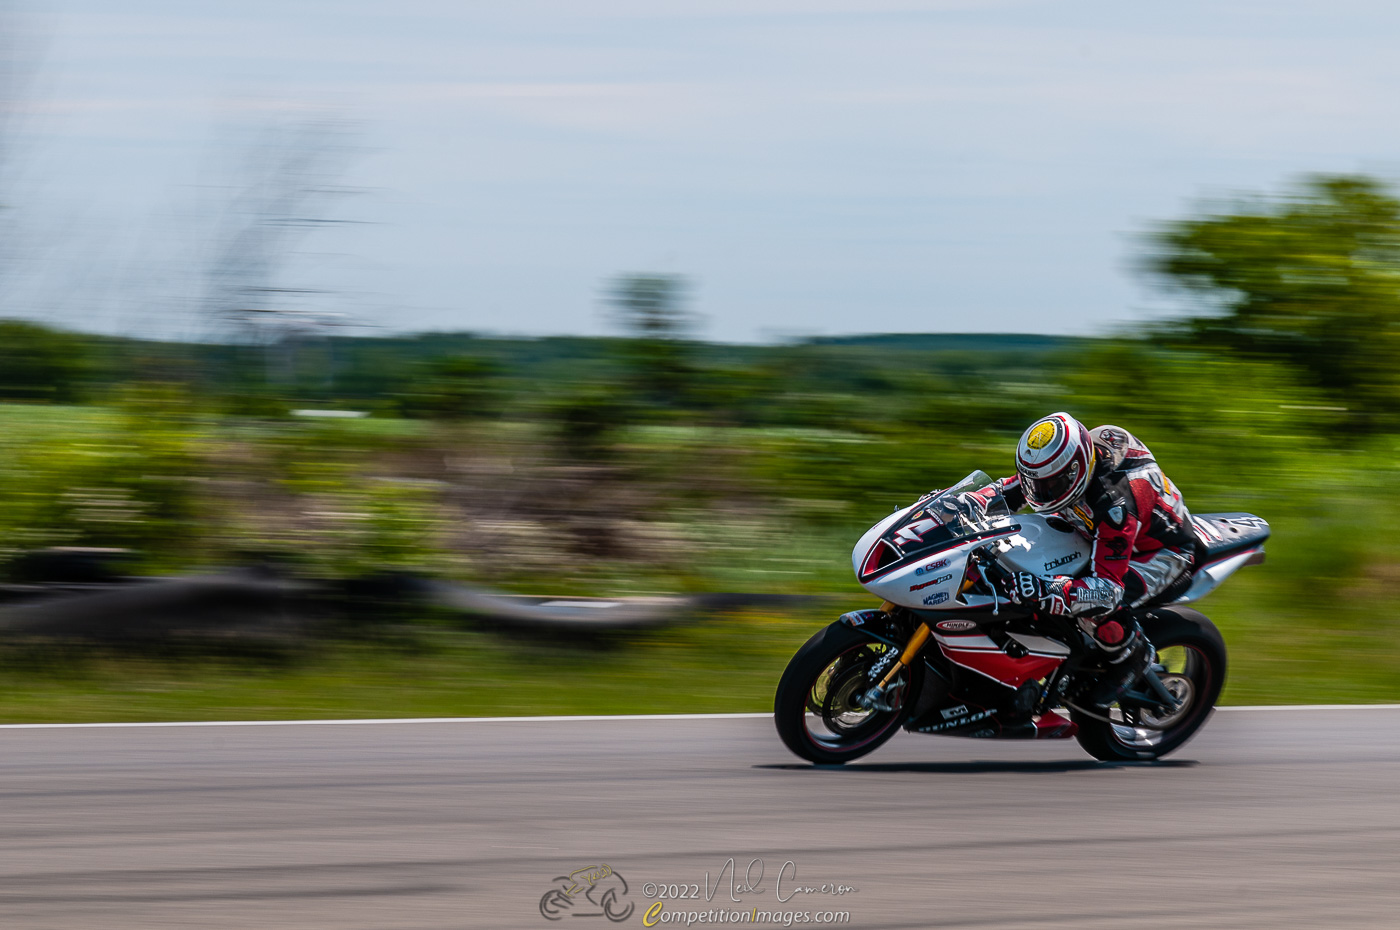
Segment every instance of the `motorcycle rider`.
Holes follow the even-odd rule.
[[[1021,436],[1017,450],[1015,475],[997,482],[1012,511],[1028,505],[1038,513],[1060,516],[1087,537],[1092,543],[1090,570],[1084,577],[1057,576],[1048,581],[1025,571],[1014,576],[1010,598],[1047,614],[1072,616],[1103,652],[1109,673],[1089,701],[1107,706],[1155,660],[1155,654],[1130,612],[1166,592],[1190,573],[1196,539],[1182,494],[1162,471],[1146,446],[1126,430],[1108,424],[1091,430],[1065,412],[1056,412],[1034,422]]]

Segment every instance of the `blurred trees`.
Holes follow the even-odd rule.
[[[613,279],[608,287],[605,297],[625,328],[639,338],[655,340],[677,338],[684,334],[691,322],[685,303],[689,284],[683,276],[671,274],[624,274]]]
[[[84,337],[21,321],[0,320],[0,399],[70,403],[79,399],[83,381],[90,369],[90,354]]]
[[[1238,203],[1226,211],[1171,223],[1156,233],[1148,267],[1173,285],[1199,298],[1211,311],[1190,321],[1190,333],[1202,345],[1224,346],[1243,354],[1286,360],[1311,383],[1361,415],[1352,421],[1374,428],[1382,419],[1393,424],[1395,406],[1400,394],[1400,230],[1400,202],[1380,181],[1362,176],[1312,176],[1286,195]]]
[[[670,274],[624,274],[613,279],[606,289],[605,298],[618,320],[631,336],[624,349],[632,387],[643,406],[654,411],[683,406],[695,375],[684,338],[694,321],[686,306],[689,284],[683,276]]]
[[[499,367],[492,362],[475,356],[458,355],[418,364],[418,375],[400,398],[399,409],[405,416],[424,419],[466,420],[481,418],[499,412],[500,402]]]

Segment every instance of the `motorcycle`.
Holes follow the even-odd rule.
[[[1089,754],[1103,761],[1153,760],[1167,755],[1188,741],[1208,719],[1225,681],[1227,654],[1222,635],[1205,615],[1186,606],[1211,592],[1241,566],[1263,563],[1268,522],[1247,512],[1192,516],[1197,544],[1192,570],[1134,614],[1155,651],[1155,661],[1105,709],[1085,699],[1113,669],[1074,618],[1042,615],[1006,597],[1013,573],[1030,572],[1044,578],[1082,574],[1090,568],[1091,545],[1071,524],[1054,515],[1012,514],[996,483],[978,470],[948,489],[929,494],[877,523],[856,543],[851,560],[860,585],[883,600],[880,608],[848,612],[812,636],[790,660],[775,693],[775,722],[781,739],[797,756],[819,764],[841,764],[872,752],[899,731],[991,739],[1076,739]]]

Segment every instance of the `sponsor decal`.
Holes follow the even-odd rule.
[[[948,559],[942,558],[924,565],[917,568],[914,574],[920,576],[948,566]]]
[[[895,533],[894,538],[897,542],[905,544],[914,541],[922,542],[924,534],[942,525],[939,521],[929,518],[925,518],[902,528]]]
[[[922,603],[927,606],[940,604],[946,602],[950,596],[948,591],[941,591],[930,594],[923,599]]]
[[[937,630],[948,632],[962,632],[972,630],[977,628],[977,622],[963,619],[950,619],[938,622],[935,626]]]
[[[1110,539],[1106,542],[1106,548],[1116,557],[1122,559],[1125,555],[1129,546],[1129,542],[1125,536],[1117,536]]]
[[[863,625],[867,620],[875,618],[882,611],[872,609],[849,612],[840,616],[838,620],[850,626],[856,627]]]
[[[921,732],[933,732],[965,726],[993,716],[994,711],[986,710],[973,714],[970,716],[949,721],[926,728],[921,728]]]
[[[968,714],[969,710],[966,705],[959,705],[954,707],[942,710],[940,713],[945,720],[951,719],[958,716]]]
[[[1050,443],[1055,436],[1056,430],[1053,422],[1047,421],[1034,428],[1027,438],[1027,447],[1033,450],[1040,450]]]
[[[937,585],[949,580],[953,577],[952,573],[948,573],[939,577],[910,587],[910,591],[916,591],[933,585]]]
[[[1044,563],[1044,571],[1048,572],[1060,567],[1071,563],[1080,558],[1083,554],[1077,550],[1070,554]]]

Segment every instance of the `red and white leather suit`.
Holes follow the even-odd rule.
[[[1189,512],[1178,489],[1164,474],[1145,445],[1124,429],[1106,425],[1090,430],[1097,462],[1082,499],[1057,513],[1092,541],[1090,572],[1082,578],[1057,577],[1047,585],[1051,612],[1084,618],[1083,626],[1110,647],[1122,638],[1120,624],[1096,622],[1120,607],[1138,607],[1162,593],[1191,568],[1195,542]],[[997,482],[1013,512],[1026,504],[1018,476]]]

